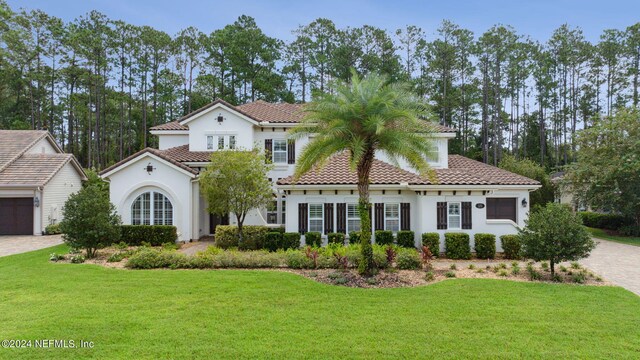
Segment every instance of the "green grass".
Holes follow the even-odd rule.
[[[606,240],[622,243],[631,245],[640,246],[640,237],[633,237],[617,236],[608,234],[602,229],[593,228],[587,227],[588,230],[591,234],[594,237]]]
[[[425,287],[393,289],[355,289],[320,284],[293,274],[271,271],[232,271],[165,270],[131,271],[110,269],[84,264],[54,264],[48,262],[48,253],[66,250],[62,246],[0,259],[0,339],[68,339],[94,341],[94,349],[0,349],[0,358],[60,359],[71,358],[361,358],[609,358],[635,358],[640,350],[640,297],[620,288],[465,279],[449,280]]]

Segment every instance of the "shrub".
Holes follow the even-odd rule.
[[[440,237],[439,233],[433,232],[429,232],[431,233],[423,233],[422,236],[422,245],[425,246],[429,247],[430,250],[434,256],[438,257],[440,253]]]
[[[408,231],[404,230],[406,231],[399,231],[397,234],[397,244],[402,247],[411,248],[415,248],[415,233],[412,231]]]
[[[253,250],[262,249],[267,233],[270,229],[265,226],[259,225],[243,225],[243,233],[244,237],[242,246],[239,246],[238,231],[238,227],[235,225],[218,225],[216,228],[215,241],[215,245],[221,248],[226,249],[233,247],[237,247],[243,250]]]
[[[508,274],[507,270],[503,269],[499,271],[498,274],[499,276],[506,277],[508,276]]]
[[[52,253],[50,256],[49,260],[55,262],[66,259],[64,258],[66,257],[62,254]]]
[[[264,248],[272,252],[282,248],[283,240],[283,234],[279,232],[269,232],[265,235]]]
[[[413,270],[421,268],[421,259],[417,251],[413,249],[407,249],[403,248],[398,251],[396,258],[396,268],[403,270]]]
[[[84,263],[85,261],[85,257],[82,255],[78,254],[71,257],[71,263],[77,264],[80,263]]]
[[[349,243],[352,244],[359,244],[361,232],[355,232],[355,231],[349,233]]]
[[[435,279],[435,275],[434,275],[433,271],[429,271],[425,273],[425,280],[429,282],[434,280]]]
[[[579,212],[580,217],[582,221],[583,225],[594,228],[613,230],[618,230],[621,228],[628,226],[633,225],[633,220],[624,216],[616,214],[607,214],[591,212]]]
[[[456,273],[453,271],[448,271],[445,273],[445,277],[450,278],[454,278],[456,277]]]
[[[129,268],[136,269],[172,268],[185,268],[189,267],[189,260],[186,255],[175,251],[166,251],[150,248],[144,248],[130,256],[125,266]]]
[[[294,251],[287,251],[285,254],[287,267],[294,269],[308,269],[313,268],[313,264],[312,260],[307,257],[302,251],[296,250]]]
[[[328,243],[332,243],[337,244],[344,245],[345,238],[345,234],[341,233],[330,233],[327,235]]]
[[[282,241],[281,248],[286,250],[287,249],[299,249],[300,247],[300,242],[301,236],[299,233],[295,232],[287,232],[289,233],[284,233],[282,236]]]
[[[110,203],[108,194],[103,191],[97,186],[85,186],[77,192],[69,196],[63,208],[63,216],[64,220],[60,223],[60,229],[63,234],[63,239],[66,244],[73,248],[84,249],[88,258],[94,257],[97,250],[118,241],[120,237],[120,219],[115,210],[115,206]]]
[[[305,244],[308,246],[316,247],[320,247],[322,244],[322,240],[321,233],[319,232],[307,232],[305,235]]]
[[[480,233],[476,233],[474,236],[475,249],[476,255],[479,259],[494,259],[496,254],[496,242],[495,235],[491,234]]]
[[[640,236],[640,227],[635,225],[626,225],[619,228],[618,231],[621,235],[626,236]]]
[[[379,245],[386,245],[393,244],[393,235],[392,231],[384,230],[376,230],[375,233],[375,243]]]
[[[527,271],[529,275],[530,280],[534,281],[535,280],[540,280],[542,279],[542,275],[530,264],[528,264],[527,267]]]
[[[465,233],[445,233],[445,246],[446,256],[451,259],[470,259],[471,255],[469,239],[469,235]]]
[[[504,253],[504,257],[508,259],[520,259],[521,257],[520,252],[521,254],[521,241],[519,235],[501,235],[500,238],[502,244],[502,248]]]
[[[584,272],[578,272],[574,274],[573,274],[571,278],[571,280],[575,283],[584,284],[586,281],[586,276]]]
[[[121,225],[121,235],[120,240],[131,246],[140,246],[143,241],[148,243],[152,246],[159,246],[168,243],[174,243],[177,239],[177,230],[175,226],[163,225]]]
[[[576,261],[589,255],[595,244],[593,240],[582,224],[580,218],[572,212],[570,208],[561,204],[551,203],[536,212],[532,213],[525,228],[519,230],[525,256],[537,261],[544,260],[550,260],[551,275],[555,274],[555,265],[563,261]]]
[[[513,275],[518,275],[520,272],[520,267],[518,265],[514,265],[514,267],[513,265],[511,271]]]
[[[51,224],[45,227],[45,234],[48,235],[52,235],[61,234],[60,224]]]
[[[119,262],[123,260],[126,256],[127,254],[124,252],[116,252],[118,253],[114,253],[108,257],[107,262]]]
[[[272,228],[269,229],[269,232],[276,232],[282,234],[286,233],[285,232],[285,228],[281,226],[280,227],[276,227]]]

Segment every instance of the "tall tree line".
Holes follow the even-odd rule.
[[[509,26],[498,24],[479,35],[448,20],[435,29],[423,29],[412,25],[392,31],[370,26],[338,28],[330,19],[320,18],[292,30],[292,40],[286,42],[266,35],[251,17],[243,15],[233,23],[207,34],[191,26],[173,35],[148,26],[138,26],[109,18],[95,10],[68,23],[38,10],[14,10],[0,1],[0,128],[23,129],[48,129],[66,150],[75,154],[84,166],[102,168],[117,161],[146,146],[154,146],[156,139],[148,134],[149,127],[174,120],[219,97],[235,105],[262,99],[268,101],[309,102],[319,93],[332,91],[334,80],[349,81],[352,69],[362,75],[372,72],[384,74],[392,81],[406,81],[433,106],[431,113],[441,124],[458,129],[457,139],[450,141],[451,151],[496,165],[505,154],[535,160],[550,169],[574,161],[576,151],[575,134],[579,129],[592,126],[600,117],[612,115],[624,107],[638,107],[640,100],[640,23],[621,29],[606,29],[595,44],[587,41],[579,28],[562,25],[544,42],[534,40]]]

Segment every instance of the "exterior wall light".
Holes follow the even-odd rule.
[[[35,196],[34,199],[34,205],[36,208],[40,206],[40,200],[38,196]]]
[[[526,199],[527,198],[523,198],[521,203],[522,205],[522,207],[526,208],[528,203]]]

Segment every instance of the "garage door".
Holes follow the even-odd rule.
[[[33,198],[0,198],[0,235],[29,235],[33,234]]]

